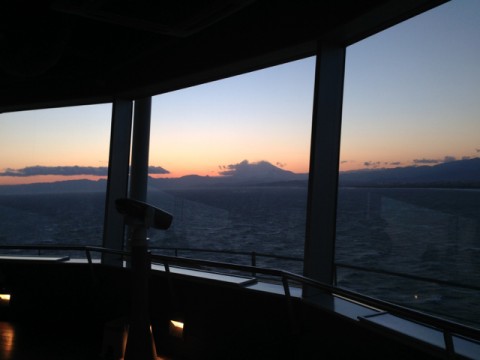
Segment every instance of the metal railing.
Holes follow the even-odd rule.
[[[251,267],[256,267],[258,262],[257,260],[260,258],[272,259],[277,260],[294,261],[299,263],[303,262],[303,258],[288,256],[280,255],[276,255],[265,253],[253,251],[238,251],[222,249],[203,249],[199,248],[177,247],[170,247],[150,246],[149,249],[152,250],[158,250],[170,252],[174,252],[173,253],[175,257],[179,257],[181,252],[184,254],[193,253],[220,254],[225,255],[229,255],[242,256],[248,259]],[[252,276],[256,275],[253,271]]]
[[[396,272],[380,269],[369,268],[353,265],[341,263],[335,263],[336,268],[344,268],[353,270],[357,270],[367,272],[404,278],[412,280],[419,281],[441,285],[465,289],[477,291],[480,291],[480,286],[470,285],[472,284],[466,284],[444,280],[421,276]]]
[[[299,262],[303,262],[303,258],[288,256],[271,254],[253,251],[238,251],[223,249],[210,249],[179,247],[168,247],[150,246],[148,250],[160,250],[173,252],[174,257],[180,257],[180,253],[201,253],[224,254],[248,257],[250,265],[252,269],[256,268],[259,258],[268,258],[278,260],[282,260]],[[391,271],[382,269],[370,268],[343,263],[335,262],[335,269],[342,268],[391,276],[418,281],[476,291],[480,291],[480,286],[455,282],[427,277]],[[59,245],[33,245],[0,245],[0,250],[36,250],[38,255],[42,255],[42,252],[49,251],[56,251],[65,250],[85,252],[87,260],[92,263],[91,252],[105,253],[106,251],[111,254],[126,256],[127,252],[118,251],[97,246]],[[192,259],[197,262],[203,261],[197,258],[191,258],[183,256],[183,260]],[[337,285],[337,277],[335,274],[334,285]],[[257,275],[253,269],[252,276]],[[235,265],[232,262],[227,264]]]
[[[292,261],[300,263],[303,262],[303,258],[252,251],[237,251],[225,249],[210,249],[182,247],[170,247],[150,246],[148,250],[158,250],[172,252],[174,257],[180,257],[181,253],[185,254],[192,253],[196,254],[199,253],[222,254],[248,257],[250,266],[257,267],[258,259],[262,258],[278,260]],[[335,262],[334,264],[336,269],[341,268],[392,276],[407,279],[441,285],[471,290],[480,291],[480,286],[455,282],[428,277],[396,272],[383,269],[369,268],[345,263]],[[85,251],[87,259],[91,262],[91,252],[97,252],[102,253],[103,248],[98,246],[58,245],[35,245],[0,245],[0,249],[9,250],[35,250],[39,256],[42,252],[49,251],[69,250],[72,251]],[[335,275],[334,284],[337,285]],[[255,277],[255,272],[251,274]],[[189,258],[184,255],[183,258]],[[111,249],[108,251],[115,251]]]
[[[309,278],[283,270],[256,267],[248,265],[242,265],[206,260],[202,260],[178,257],[173,257],[162,255],[151,255],[152,261],[156,261],[170,265],[179,265],[183,266],[187,265],[199,267],[226,269],[235,270],[247,273],[254,272],[258,274],[273,276],[278,277],[283,285],[286,296],[290,296],[290,283],[294,282],[302,286],[310,286],[319,290],[348,299],[375,309],[380,309],[398,316],[411,319],[431,326],[449,333],[454,333],[465,336],[480,339],[480,331],[474,328],[443,319],[395,304],[374,298],[349,290],[325,284]]]
[[[424,282],[434,284],[469,290],[480,291],[480,286],[473,285],[421,276],[391,271],[382,269],[370,268],[338,262],[334,262],[335,270],[334,285],[337,286],[337,269],[342,268],[384,275],[392,276],[400,278]],[[153,246],[149,249],[156,250],[169,251],[173,252],[175,257],[178,257],[182,251],[182,253],[201,253],[224,254],[242,256],[250,258],[250,265],[254,267],[257,266],[257,259],[262,258],[269,258],[277,260],[295,261],[300,263],[303,262],[303,258],[271,254],[253,251],[248,252],[244,251],[237,251],[218,249],[204,249],[181,247],[163,247]],[[254,272],[251,276],[255,276]]]
[[[453,344],[453,336],[459,336],[480,341],[480,330],[469,326],[451,321],[385,301],[370,297],[353,291],[322,283],[306,277],[283,270],[246,265],[242,265],[208,260],[203,260],[173,256],[150,254],[151,262],[162,264],[168,274],[172,265],[188,267],[195,269],[214,269],[233,270],[250,274],[259,274],[276,277],[283,286],[284,293],[289,307],[289,311],[293,318],[292,303],[290,287],[293,282],[304,288],[310,287],[335,296],[339,296],[350,301],[356,302],[365,306],[380,310],[402,318],[428,326],[442,332],[445,340],[445,346],[447,354],[454,353]],[[19,250],[54,251],[84,251],[93,275],[94,266],[103,266],[92,261],[92,252],[103,254],[115,254],[127,260],[131,255],[129,252],[110,249],[94,246],[76,246],[36,245],[0,245],[0,250]],[[367,269],[341,264],[337,266],[350,267],[359,270],[369,270],[382,273],[385,271]],[[433,279],[413,277],[417,280],[429,281]],[[385,274],[405,276],[400,274],[385,272]]]

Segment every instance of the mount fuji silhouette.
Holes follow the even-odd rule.
[[[384,169],[371,169],[340,172],[339,177],[339,186],[367,187],[465,187],[480,188],[480,158],[453,161],[432,166],[413,166]],[[149,190],[160,190],[209,187],[218,186],[224,187],[233,186],[307,186],[308,174],[300,174],[285,170],[266,161],[251,163],[246,160],[240,163],[223,167],[218,176],[209,176],[189,175],[177,178],[149,178]],[[64,193],[93,192],[104,192],[106,188],[106,180],[67,180],[55,182],[20,185],[6,185],[0,186],[0,195],[15,194]]]

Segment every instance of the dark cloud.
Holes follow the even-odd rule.
[[[279,168],[284,168],[286,165],[286,163],[284,163],[276,162],[276,166],[281,167]]]
[[[238,172],[249,167],[250,164],[248,160],[243,160],[243,161],[237,164],[224,165],[220,167],[225,170],[219,172],[220,175],[228,176],[233,175],[237,172]]]
[[[480,153],[480,149],[476,149],[476,152],[479,153]]]
[[[36,165],[19,169],[6,168],[3,172],[0,172],[0,176],[25,177],[44,175],[72,176],[79,175],[102,176],[108,176],[108,167],[95,167],[73,166],[40,166]],[[168,174],[169,172],[161,167],[150,166],[149,169],[149,174]]]
[[[365,163],[364,161],[364,166],[369,167],[374,167],[374,168],[379,166],[380,164],[381,166],[381,162],[379,161],[374,162],[372,161],[366,161]]]
[[[347,163],[349,161],[347,160],[343,160],[342,159],[341,164]]]
[[[47,166],[31,166],[26,168],[16,169],[8,168],[1,172],[0,171],[0,176],[27,177],[31,176],[46,175],[61,175],[66,176],[81,175],[85,175],[106,176],[108,173],[108,167],[93,167],[71,166],[57,166],[53,167]]]
[[[401,162],[397,161],[395,162],[390,162],[389,165],[396,166],[402,165],[401,164]]]
[[[168,174],[171,173],[167,170],[159,166],[149,166],[148,170],[149,174]]]
[[[415,159],[412,161],[416,164],[437,164],[441,162],[441,161],[434,159],[428,159],[424,158],[422,159]]]
[[[274,165],[267,161],[250,162],[247,160],[242,161],[242,162],[235,164],[226,165],[224,171],[220,171],[219,174],[225,176],[234,176],[238,178],[256,178],[268,176],[269,177],[281,176],[285,176],[285,174],[290,174],[291,172],[282,169],[276,165]]]
[[[464,156],[463,155],[462,160],[469,160],[472,158],[469,156]]]
[[[448,155],[444,157],[443,162],[449,162],[456,161],[456,157],[452,156],[448,156]]]

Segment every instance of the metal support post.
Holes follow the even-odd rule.
[[[125,359],[146,360],[156,359],[156,350],[151,330],[149,314],[149,278],[150,264],[147,239],[147,224],[152,222],[145,218],[145,225],[133,225],[130,229],[131,267],[132,282],[131,291],[132,307],[125,355]],[[132,148],[132,159],[130,181],[130,197],[135,200],[145,201],[147,196],[148,174],[149,146],[150,128],[151,98],[135,100]]]

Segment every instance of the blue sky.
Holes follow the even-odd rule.
[[[377,163],[400,162],[406,166],[416,159],[442,160],[446,156],[458,158],[477,156],[480,143],[478,135],[480,131],[480,73],[478,66],[480,59],[480,2],[475,0],[458,0],[448,3],[353,45],[347,49],[342,150],[342,161],[351,161],[351,167],[356,167],[365,162]]]

